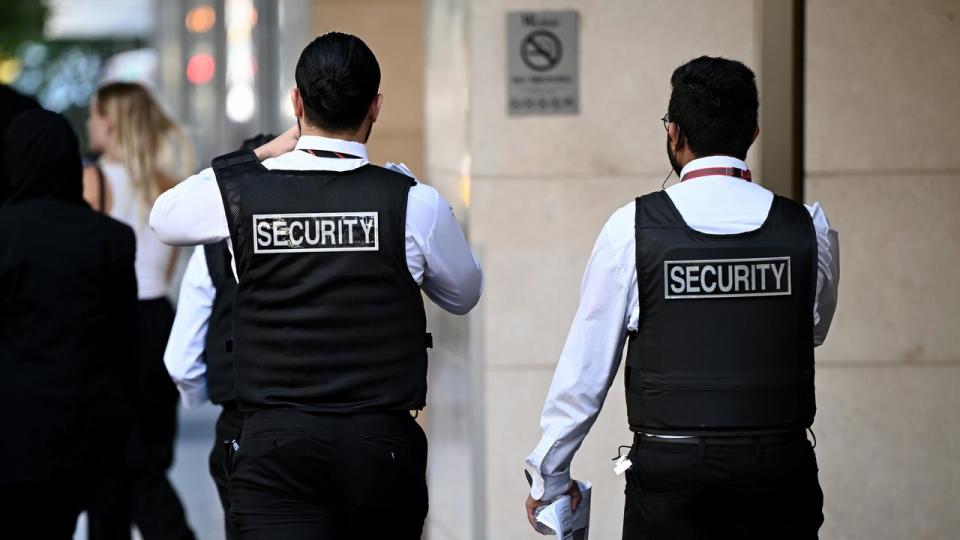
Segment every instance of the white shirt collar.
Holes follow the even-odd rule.
[[[314,135],[303,135],[298,140],[296,146],[296,150],[307,149],[332,151],[352,155],[362,159],[367,160],[368,156],[366,148],[364,144],[352,141],[330,138]]]
[[[689,162],[681,171],[680,178],[683,178],[687,173],[705,168],[720,167],[731,167],[745,170],[749,169],[746,163],[738,158],[727,156],[708,156],[701,158],[695,159]]]

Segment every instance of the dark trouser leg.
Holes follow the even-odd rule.
[[[816,460],[809,442],[801,441],[755,447],[750,445],[710,446],[701,451],[698,446],[666,443],[638,442],[631,451],[632,468],[627,472],[626,498],[623,540],[708,539],[816,539],[823,520],[822,507],[823,498],[817,477]]]
[[[114,482],[117,492],[101,494],[100,501],[90,512],[90,540],[128,539],[130,522],[137,526],[145,540],[191,540],[195,537],[187,524],[184,510],[177,494],[167,478],[167,471],[172,463],[176,429],[178,393],[163,364],[163,354],[175,314],[166,299],[139,301],[138,306],[137,335],[137,360],[139,364],[139,384],[135,406],[137,437],[130,445],[126,467],[121,479]]]
[[[88,540],[130,540],[131,536],[128,503],[128,474],[123,463],[117,463],[115,467],[106,473],[102,479],[97,493],[93,501],[87,510]]]
[[[217,489],[224,512],[225,531],[227,540],[233,540],[237,537],[229,518],[230,502],[228,488],[228,478],[227,447],[224,441],[230,441],[236,438],[243,424],[243,415],[237,411],[235,405],[229,405],[224,407],[217,421],[213,446],[209,460],[209,469]]]
[[[165,471],[151,470],[134,482],[134,491],[131,497],[132,505],[131,515],[144,540],[159,540],[163,539],[180,540],[193,540],[194,536],[186,521],[185,513],[178,496],[166,475]]]
[[[166,470],[152,465],[150,460],[155,460],[158,452],[162,453],[165,449],[154,447],[136,453],[146,455],[146,463],[132,470],[121,467],[104,477],[100,491],[88,511],[88,536],[90,540],[130,540],[131,524],[136,524],[144,540],[193,540],[193,535],[186,522],[186,517],[178,496],[166,475]]]
[[[141,380],[140,397],[137,409],[145,454],[144,473],[133,481],[130,503],[131,516],[145,540],[191,540],[195,537],[187,524],[183,507],[166,474],[172,463],[176,432],[178,393],[163,364],[163,355],[174,317],[174,313],[167,299],[140,301],[138,325],[138,351],[141,362],[140,367]]]
[[[650,444],[639,447],[635,443],[629,455],[632,465],[625,474],[626,479],[623,540],[704,539],[703,519],[700,515],[701,502],[697,490],[696,470],[699,465],[696,450],[685,446],[664,444],[654,447]],[[657,470],[658,466],[663,468],[662,474]]]
[[[336,540],[347,538],[393,538],[399,540],[420,539],[427,510],[427,493],[425,477],[426,440],[422,430],[407,413],[376,413],[349,415],[313,415],[287,410],[268,410],[250,415],[246,421],[230,480],[231,516],[240,538]]]
[[[87,503],[92,484],[66,484],[53,481],[0,486],[0,522],[4,538],[34,538],[48,540],[68,540],[72,538],[80,512]]]
[[[378,415],[361,416],[356,419],[357,431],[353,437],[345,439],[340,447],[340,462],[344,465],[337,469],[338,481],[345,498],[344,519],[345,538],[391,538],[399,540],[416,540],[421,538],[424,523],[428,510],[428,494],[426,481],[427,443],[425,434],[413,418],[405,411],[395,415]],[[371,520],[369,516],[382,516],[377,520]]]
[[[744,490],[742,494],[724,499],[717,509],[719,513],[739,516],[731,525],[731,536],[742,538],[768,538],[775,537],[787,540],[809,540],[818,538],[818,532],[824,520],[822,511],[823,495],[818,478],[818,468],[814,451],[807,441],[760,449],[763,453],[756,458],[759,463],[755,468],[740,462],[740,475],[757,488],[750,490]],[[746,513],[737,510],[743,508],[752,509]]]

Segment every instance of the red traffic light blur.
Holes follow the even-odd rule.
[[[216,63],[214,59],[211,55],[204,53],[199,53],[192,56],[188,62],[186,70],[187,79],[193,84],[198,85],[208,84],[212,79],[216,70]]]

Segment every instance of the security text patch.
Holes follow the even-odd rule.
[[[341,251],[377,251],[379,247],[378,212],[345,212],[341,213],[253,214],[254,253],[330,252]]]
[[[705,299],[774,296],[788,296],[792,293],[790,257],[785,257],[700,260],[669,260],[664,262],[665,298],[669,300],[690,299]]]

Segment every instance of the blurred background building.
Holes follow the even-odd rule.
[[[818,350],[818,452],[826,515],[823,539],[941,539],[955,537],[960,521],[955,509],[960,490],[960,272],[960,61],[960,3],[952,0],[265,0],[15,0],[5,2],[0,35],[0,79],[38,97],[47,108],[66,112],[80,129],[90,95],[103,77],[144,80],[193,134],[201,164],[258,131],[279,131],[292,124],[288,94],[299,49],[315,35],[333,29],[359,34],[382,62],[385,105],[369,146],[374,162],[403,161],[452,202],[486,271],[486,293],[480,305],[466,318],[430,312],[437,345],[431,357],[431,391],[425,423],[430,439],[430,540],[535,539],[524,517],[522,460],[539,439],[538,415],[577,302],[580,277],[595,236],[610,213],[640,194],[659,188],[669,168],[660,118],[666,109],[671,71],[701,53],[744,60],[758,75],[761,93],[761,135],[749,158],[759,182],[789,197],[822,203],[841,238],[842,274],[838,312],[826,344]],[[577,113],[515,116],[508,114],[508,11],[578,10],[579,107]],[[620,538],[623,480],[610,472],[617,445],[629,444],[622,385],[618,378],[596,425],[573,463],[574,477],[594,481],[592,538]],[[186,412],[174,477],[201,538],[222,538],[215,494],[205,471],[213,413]]]

